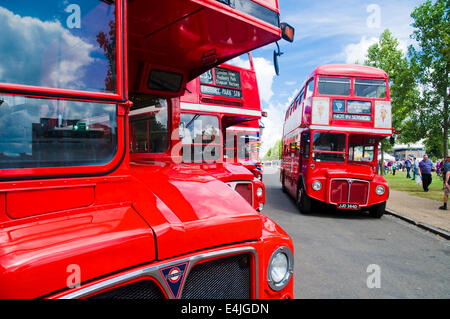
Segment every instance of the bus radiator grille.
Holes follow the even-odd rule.
[[[250,299],[250,259],[248,254],[232,256],[220,259],[217,259],[195,265],[188,275],[181,297],[183,299]]]

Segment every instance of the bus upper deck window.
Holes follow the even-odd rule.
[[[383,80],[376,80],[360,79],[356,79],[355,82],[355,95],[360,97],[377,98],[385,98],[386,96],[386,82]]]
[[[1,32],[0,49],[0,83],[5,83],[84,91],[111,93],[116,93],[117,88],[116,79],[116,9],[114,1],[77,0],[75,4],[57,0],[38,1],[32,0],[23,0],[19,1],[1,1],[0,6],[0,28]]]
[[[346,96],[350,95],[351,87],[351,82],[350,78],[334,77],[325,77],[321,76],[323,77],[319,77],[318,86],[318,90],[319,94],[326,95],[333,95]]]

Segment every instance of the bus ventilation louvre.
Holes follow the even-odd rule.
[[[251,277],[250,272],[250,258],[248,254],[241,254],[197,264],[193,268],[187,275],[186,282],[183,288],[181,298],[184,299],[249,299],[251,295],[250,281]],[[90,299],[165,299],[164,294],[155,281],[148,279],[139,281],[116,288],[90,297]]]
[[[366,205],[368,197],[369,189],[369,182],[365,181],[354,180],[348,179],[335,179],[331,180],[330,189],[330,203],[341,204],[349,203],[351,204]]]

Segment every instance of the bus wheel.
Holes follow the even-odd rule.
[[[300,184],[297,191],[297,198],[296,203],[298,208],[302,214],[308,214],[311,212],[312,202],[311,198],[307,195],[304,189],[302,184]]]
[[[382,217],[384,214],[386,206],[386,202],[384,202],[373,206],[369,208],[369,212],[371,216],[378,219]]]

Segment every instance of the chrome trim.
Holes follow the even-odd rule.
[[[370,181],[358,179],[351,178],[331,178],[329,184],[329,203],[335,205],[337,205],[341,203],[336,203],[331,201],[331,185],[332,181],[337,180],[344,180],[348,182],[349,179],[350,179],[353,181],[357,181],[366,183],[369,185],[366,199],[366,203],[364,204],[359,205],[359,207],[367,207],[370,193],[370,188],[371,184]],[[349,198],[350,200],[351,189],[351,185],[349,185],[349,189],[348,194],[347,203],[350,203]]]
[[[294,257],[292,251],[287,247],[283,246],[278,248],[272,253],[272,254],[267,267],[267,278],[268,284],[271,289],[275,291],[279,291],[285,288],[291,279],[294,272]],[[288,269],[287,273],[281,282],[277,284],[273,280],[270,273],[271,271],[270,265],[271,265],[273,258],[279,253],[284,253],[286,256],[288,260]]]
[[[254,267],[253,271],[255,280],[254,287],[254,296],[257,300],[259,296],[259,284],[258,280],[259,276],[259,261],[257,252],[255,248],[249,246],[247,247],[241,247],[205,253],[200,254],[184,258],[177,259],[169,263],[161,263],[157,265],[144,268],[101,282],[85,288],[81,288],[74,292],[63,296],[59,299],[76,299],[86,297],[96,293],[141,277],[150,277],[156,281],[164,290],[169,299],[174,299],[164,279],[161,274],[160,269],[165,268],[183,263],[188,262],[185,275],[185,279],[180,289],[179,295],[181,296],[183,291],[186,280],[188,277],[190,272],[195,265],[204,260],[214,258],[247,253],[251,253],[254,258]]]

